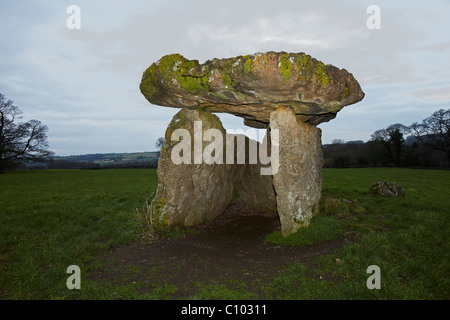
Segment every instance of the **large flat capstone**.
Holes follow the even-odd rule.
[[[144,72],[140,86],[141,92],[151,104],[177,108],[199,108],[212,112],[226,112],[243,118],[246,125],[259,128],[267,128],[270,121],[270,114],[281,106],[290,106],[299,120],[314,125],[334,119],[338,111],[344,107],[362,100],[364,95],[358,83],[349,72],[319,61],[304,53],[268,52],[231,58],[209,60],[202,64],[195,60],[189,60],[178,54],[164,56],[158,62],[154,63]]]

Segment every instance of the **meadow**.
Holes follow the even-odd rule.
[[[240,279],[228,279],[226,283],[199,283],[195,293],[180,299],[256,299],[254,288],[267,299],[450,299],[450,208],[450,171],[388,168],[365,168],[361,169],[323,169],[322,215],[315,217],[311,228],[284,239],[277,230],[267,235],[265,241],[269,244],[294,247],[305,247],[338,239],[349,239],[348,244],[330,253],[319,255],[308,265],[296,260],[276,276],[256,281],[254,286],[245,285]],[[178,288],[172,284],[152,287],[151,291],[138,290],[139,283],[119,283],[112,281],[99,281],[89,277],[105,267],[101,255],[112,248],[150,240],[144,236],[136,208],[140,208],[156,189],[157,183],[156,169],[117,169],[113,170],[53,170],[8,172],[0,175],[0,299],[171,299]],[[406,197],[385,198],[371,194],[368,188],[378,180],[394,181],[404,188]],[[77,264],[82,271],[82,290],[69,290],[66,285],[68,265]],[[365,271],[369,265],[378,265],[381,271],[381,289],[368,290],[366,283],[369,274]],[[160,274],[164,278],[164,270],[159,270]]]

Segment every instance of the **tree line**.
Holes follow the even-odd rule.
[[[324,167],[337,167],[341,168],[350,167],[399,166],[410,167],[450,167],[450,109],[440,109],[428,117],[423,119],[421,123],[416,122],[408,126],[398,123],[390,125],[386,128],[377,130],[371,135],[371,139],[366,142],[360,140],[346,142],[337,138],[330,144],[323,146],[324,160]]]
[[[154,159],[146,161],[133,161],[121,163],[114,163],[102,164],[94,162],[88,161],[76,161],[56,159],[52,159],[49,161],[39,163],[27,164],[23,163],[17,166],[15,170],[33,170],[56,169],[81,169],[90,170],[113,169],[119,169],[156,168],[158,159]]]

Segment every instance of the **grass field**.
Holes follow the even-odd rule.
[[[267,236],[266,242],[292,246],[304,246],[338,237],[344,237],[358,240],[329,255],[318,256],[313,267],[297,262],[288,267],[281,275],[258,285],[268,299],[450,299],[450,233],[450,171],[374,168],[370,169],[323,169],[323,184],[322,215],[315,218],[316,225],[314,229],[286,238],[281,237],[276,232]],[[86,279],[86,275],[99,269],[103,264],[98,255],[110,248],[135,241],[142,233],[135,208],[142,206],[150,194],[156,190],[157,178],[155,169],[91,170],[68,170],[12,172],[0,175],[0,299],[161,299],[166,298],[172,289],[162,286],[149,293],[139,293],[130,285],[121,286],[111,283],[99,283]],[[370,186],[378,180],[395,181],[404,187],[407,196],[401,198],[383,198],[369,193]],[[213,290],[215,298],[253,297],[251,292],[240,291],[236,296],[225,285],[200,286],[197,297],[208,299]],[[83,290],[68,290],[66,286],[67,277],[66,268],[73,264],[79,265],[83,273]],[[381,272],[381,290],[368,290],[365,284],[369,274],[365,272],[369,265],[379,265]]]

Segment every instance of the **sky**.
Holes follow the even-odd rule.
[[[0,5],[0,92],[23,111],[23,121],[37,119],[49,127],[48,140],[51,150],[60,156],[95,153],[155,151],[157,138],[162,137],[169,122],[179,110],[150,104],[140,92],[139,86],[144,70],[166,54],[179,53],[189,59],[197,59],[201,63],[214,58],[224,58],[269,51],[304,52],[321,61],[349,71],[360,84],[366,96],[361,102],[346,107],[338,113],[336,119],[320,124],[323,144],[330,143],[335,139],[368,141],[373,132],[395,123],[407,125],[421,121],[437,110],[450,108],[450,0],[411,1],[341,0],[318,1],[288,0],[226,0],[135,0],[121,1],[109,0],[63,1],[1,0]],[[226,129],[246,129],[241,118],[226,114],[218,114]],[[80,29],[69,29],[66,21],[72,22],[73,11],[66,11],[72,4],[80,8]],[[374,21],[374,11],[366,11],[371,4],[379,7],[379,29],[368,28],[367,21]]]

